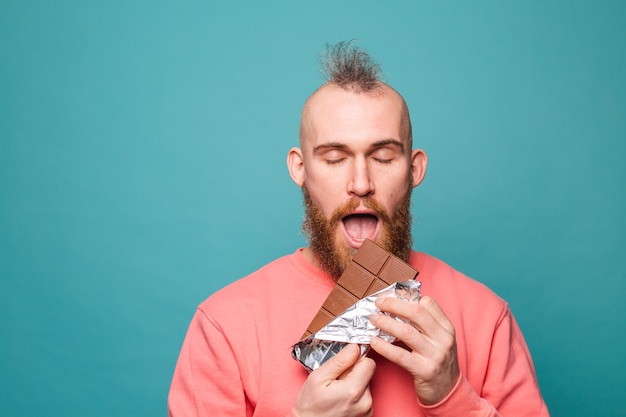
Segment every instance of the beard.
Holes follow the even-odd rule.
[[[411,195],[410,181],[404,198],[395,212],[391,215],[376,201],[372,197],[358,198],[354,197],[346,203],[335,210],[329,219],[324,216],[320,208],[312,199],[305,184],[302,187],[305,210],[305,217],[302,228],[303,232],[308,239],[310,248],[318,260],[322,269],[328,273],[335,279],[339,278],[351,260],[356,249],[344,244],[336,245],[336,229],[344,217],[362,204],[376,213],[382,223],[382,239],[376,242],[381,247],[404,261],[408,260],[412,246],[410,205]]]

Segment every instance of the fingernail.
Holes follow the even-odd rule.
[[[376,313],[374,313],[370,315],[370,321],[376,321],[380,318],[380,314]]]
[[[347,354],[352,355],[356,354],[356,353],[358,349],[357,345],[353,344],[349,344],[342,349],[347,351]]]

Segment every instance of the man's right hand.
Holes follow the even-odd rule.
[[[298,417],[321,416],[346,417],[356,417],[371,416],[373,411],[372,406],[372,400],[369,385],[375,369],[375,362],[368,357],[361,358],[358,345],[350,344],[344,348],[336,355],[310,374],[302,387],[298,396],[294,410],[294,415]]]

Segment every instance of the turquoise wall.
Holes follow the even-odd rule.
[[[415,245],[485,283],[509,301],[531,348],[546,401],[554,416],[625,416],[624,395],[626,306],[626,196],[626,3],[619,1],[391,1],[243,2],[209,1],[1,1],[0,8],[0,400],[3,416],[165,416],[166,396],[179,348],[196,305],[217,289],[302,244],[300,190],[290,181],[285,165],[286,152],[297,142],[299,108],[320,81],[316,58],[324,43],[354,38],[382,62],[387,80],[404,94],[412,111],[416,144],[427,151],[431,162],[425,183],[414,192]]]

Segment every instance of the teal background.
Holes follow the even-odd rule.
[[[180,1],[1,1],[0,6],[0,402],[3,416],[166,416],[166,398],[177,355],[195,306],[216,289],[305,244],[299,230],[302,217],[300,191],[289,179],[284,160],[289,148],[297,144],[298,120],[302,102],[321,82],[316,58],[326,42],[354,39],[382,63],[387,81],[404,94],[413,115],[415,144],[427,151],[430,161],[426,181],[414,192],[414,245],[487,284],[510,303],[532,351],[545,398],[553,416],[624,416],[626,255],[626,168],[626,2],[616,1],[360,1],[274,2]]]

